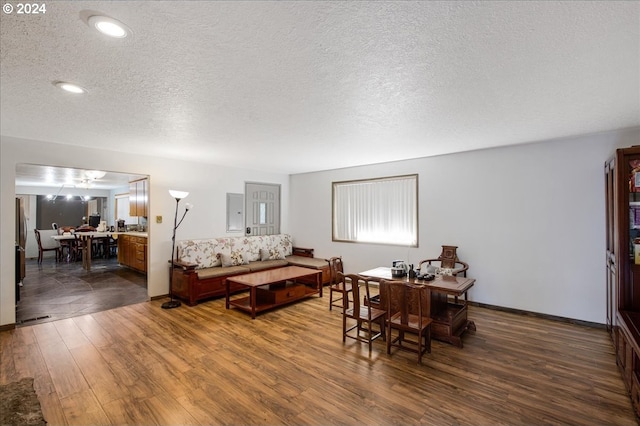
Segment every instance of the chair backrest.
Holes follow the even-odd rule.
[[[387,312],[388,319],[400,312],[399,317],[402,325],[407,325],[409,321],[409,315],[414,315],[418,317],[419,327],[422,328],[422,318],[426,319],[430,318],[430,290],[426,285],[410,283],[402,281],[380,280],[381,299]]]
[[[458,259],[456,252],[458,246],[453,246],[443,245],[441,254],[438,258],[441,262],[442,268],[454,268],[455,264]]]
[[[75,241],[76,248],[81,248],[85,246],[85,240],[79,235],[74,233]]]
[[[419,262],[418,270],[423,274],[427,272],[430,273],[434,273],[431,271],[426,269],[432,269],[435,273],[451,275],[457,276],[458,275],[466,277],[466,272],[469,267],[467,263],[459,260],[456,252],[457,246],[442,245],[442,251],[438,258],[432,259],[426,259]],[[433,264],[437,262],[437,266]],[[434,268],[427,268],[431,266]]]
[[[44,249],[42,250],[59,248],[60,246],[59,242],[50,237],[58,234],[57,230],[51,229],[42,230],[34,229],[35,233],[36,240],[38,244],[39,248]]]
[[[337,284],[340,280],[337,273],[344,273],[342,258],[339,256],[337,257],[332,257],[327,260],[329,264],[330,272],[330,284]]]
[[[368,319],[371,320],[371,308],[369,304],[364,304],[364,300],[371,300],[370,291],[370,285],[373,281],[357,274],[345,274],[338,272],[339,279],[346,285],[346,283],[351,283],[352,287],[352,299],[350,299],[347,294],[343,299],[343,312],[345,312],[352,307],[355,315],[359,315],[360,310],[362,306],[367,306],[367,311]]]

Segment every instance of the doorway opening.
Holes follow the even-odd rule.
[[[119,261],[117,254],[117,234],[108,237],[116,243],[109,251],[98,251],[92,256],[90,271],[83,269],[83,262],[67,256],[60,258],[56,251],[47,252],[39,265],[37,259],[39,250],[35,237],[34,229],[51,229],[57,227],[59,232],[68,232],[83,226],[92,226],[92,221],[100,224],[99,229],[116,232],[118,223],[126,223],[125,230],[146,230],[148,238],[147,217],[130,216],[128,210],[123,208],[129,202],[130,182],[150,178],[145,175],[117,172],[99,172],[82,169],[18,163],[16,167],[15,197],[23,201],[23,216],[16,215],[16,242],[23,252],[22,265],[16,265],[16,271],[25,271],[16,288],[16,326],[29,325],[87,314],[149,300],[146,273],[124,266]],[[18,223],[25,236],[21,242],[18,238]],[[146,202],[150,202],[149,193],[145,193]],[[90,179],[86,176],[99,176]],[[121,217],[126,210],[126,217]]]

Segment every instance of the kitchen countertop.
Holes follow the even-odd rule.
[[[129,235],[133,236],[144,237],[148,237],[148,232],[132,231],[128,231],[126,232],[117,232],[117,234]]]
[[[148,238],[148,232],[131,231],[121,232],[114,231],[114,232],[109,231],[107,232],[89,231],[91,232],[79,232],[76,234],[80,236],[103,237],[111,236],[115,239],[120,235],[127,235]],[[52,236],[52,238],[56,240],[60,240],[75,239],[75,235],[70,233],[66,234]]]

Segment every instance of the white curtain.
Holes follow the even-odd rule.
[[[333,240],[344,241],[393,244],[417,246],[418,227],[417,222],[417,175],[346,182],[335,182],[333,186]]]

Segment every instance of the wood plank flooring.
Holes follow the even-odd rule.
[[[0,384],[32,376],[49,425],[129,424],[142,425],[206,425],[221,424],[244,425],[325,425],[329,424],[358,425],[422,424],[427,425],[633,425],[637,423],[615,361],[613,346],[605,330],[471,306],[469,316],[477,325],[477,333],[464,335],[464,349],[435,341],[420,366],[414,353],[398,352],[387,355],[384,342],[377,341],[370,356],[366,344],[341,339],[341,312],[328,310],[328,297],[311,299],[260,315],[253,321],[247,313],[225,309],[223,298],[195,306],[163,311],[160,300],[136,304],[96,313],[24,327],[0,333]]]

